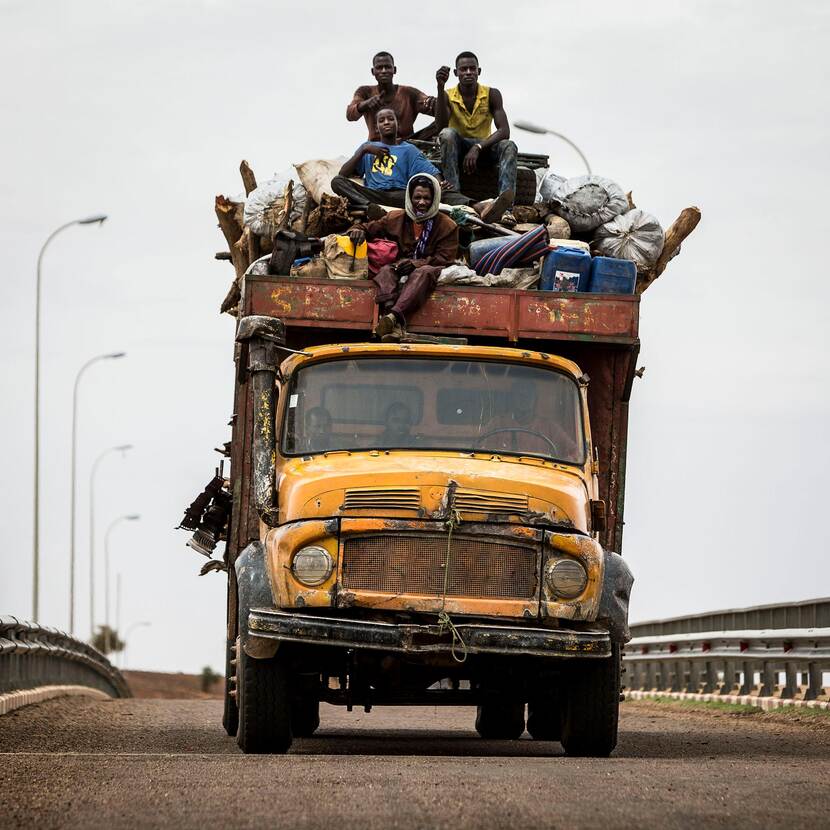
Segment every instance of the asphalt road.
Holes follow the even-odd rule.
[[[666,703],[623,703],[620,743],[612,759],[565,759],[559,745],[523,739],[516,742],[484,742],[472,731],[473,712],[462,708],[380,708],[368,714],[324,707],[320,732],[311,739],[297,740],[288,756],[244,757],[220,728],[221,702],[128,699],[99,702],[76,697],[27,707],[0,718],[0,828],[172,826],[176,828],[237,827],[403,828],[548,827],[576,828],[830,827],[830,718],[688,712]]]

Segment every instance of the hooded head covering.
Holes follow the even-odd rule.
[[[405,199],[405,210],[408,216],[414,221],[421,223],[430,219],[437,214],[440,206],[441,188],[439,182],[434,176],[424,173],[419,173],[409,179],[406,190]],[[433,196],[432,202],[428,210],[422,215],[416,215],[411,198],[411,194],[416,185],[423,185],[431,187]]]

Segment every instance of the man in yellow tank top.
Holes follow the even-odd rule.
[[[438,75],[438,93],[436,101],[436,120],[441,129],[439,137],[442,173],[445,180],[454,188],[460,190],[460,164],[466,174],[472,174],[478,167],[499,166],[499,196],[487,212],[486,221],[498,221],[512,206],[516,187],[517,145],[510,140],[510,130],[500,91],[479,83],[480,68],[477,57],[471,52],[461,52],[456,59],[454,72],[459,81],[458,86],[445,91],[444,86],[449,76],[449,69],[443,66]],[[504,216],[505,221],[513,217]]]

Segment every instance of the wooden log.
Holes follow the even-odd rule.
[[[222,195],[217,195],[215,199],[215,211],[219,222],[219,226],[222,231],[228,245],[230,249],[238,240],[242,234],[243,223],[238,209],[239,203],[234,202]]]
[[[247,160],[243,159],[240,165],[240,171],[245,191],[247,197],[257,186],[255,175]]]
[[[637,293],[642,293],[662,274],[670,260],[679,253],[680,247],[683,242],[693,231],[699,223],[701,216],[700,210],[695,205],[684,209],[666,233],[663,249],[654,267],[638,276]]]

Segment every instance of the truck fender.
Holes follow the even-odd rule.
[[[248,656],[256,658],[268,658],[275,655],[279,641],[251,636],[248,629],[248,615],[251,608],[272,608],[274,604],[265,556],[265,545],[258,540],[248,544],[237,558],[234,566],[236,574],[238,605],[238,631],[242,647]]]
[[[607,624],[613,642],[623,644],[631,639],[628,622],[628,612],[631,589],[634,581],[634,576],[622,556],[614,552],[604,551],[604,573],[602,591],[597,618]]]

